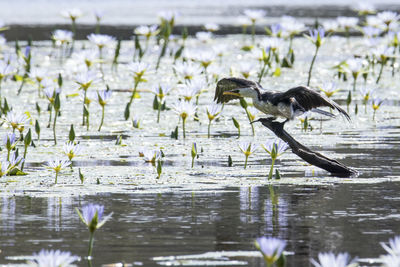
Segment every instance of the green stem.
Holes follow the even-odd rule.
[[[244,168],[245,170],[247,166],[248,158],[250,156],[246,155],[245,155],[245,161]]]
[[[54,145],[57,145],[56,134],[56,123],[58,112],[58,110],[55,110],[54,120],[53,127],[53,131]]]
[[[49,116],[49,120],[48,123],[47,128],[50,128],[51,123],[52,119],[52,107],[50,106]]]
[[[247,117],[250,123],[252,130],[252,135],[255,136],[255,132],[254,125],[250,122],[252,122],[250,114],[248,110],[247,111],[247,107],[245,110],[247,115]]]
[[[55,184],[57,184],[58,172],[57,170],[55,173]]]
[[[82,126],[86,125],[85,124],[85,103],[87,96],[87,89],[84,89],[84,96],[83,103],[82,108],[83,106],[82,113],[83,111],[82,116]]]
[[[311,77],[312,69],[317,55],[319,48],[320,47],[316,46],[315,54],[314,54],[310,67],[308,74],[308,77],[307,86],[309,86]]]
[[[268,180],[272,179],[274,166],[275,160],[275,158],[272,158],[272,161],[269,174],[268,179]]]
[[[92,256],[93,245],[94,241],[94,233],[91,232],[90,235],[89,246],[88,255],[88,259],[91,260]]]
[[[186,132],[185,125],[186,118],[183,118],[182,121],[183,133],[183,137],[185,140],[186,136]]]
[[[378,84],[380,80],[383,70],[384,64],[384,63],[382,60],[381,66],[378,77],[376,81],[376,84]]]
[[[9,148],[7,155],[7,161],[9,161],[10,157],[11,148],[10,150]]]
[[[357,77],[353,78],[353,92],[354,92],[356,88],[356,84],[357,78],[355,78]]]
[[[375,121],[375,117],[376,111],[374,108],[373,117],[373,121]]]
[[[211,120],[209,120],[208,127],[208,138],[210,138],[210,132],[211,124]]]
[[[99,126],[98,131],[100,131],[103,124],[104,120],[105,107],[106,106],[102,105],[102,113],[101,122]]]
[[[158,106],[157,118],[157,122],[158,124],[160,119],[160,115],[162,104],[162,99],[160,99]]]
[[[264,73],[267,65],[264,61],[263,66],[260,72],[259,76],[258,83],[261,83],[262,79],[264,75]]]
[[[191,169],[192,168],[194,167],[194,161],[195,157],[192,157]]]
[[[24,160],[21,165],[21,171],[23,171],[26,157],[27,151],[28,146],[25,146],[24,152],[23,156]]]

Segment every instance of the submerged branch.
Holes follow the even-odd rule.
[[[277,122],[267,118],[262,118],[258,120],[269,129],[278,137],[284,141],[289,145],[292,150],[292,152],[301,158],[305,161],[315,166],[323,169],[335,175],[347,177],[357,175],[358,173],[357,171],[335,160],[326,157],[319,153],[313,151],[307,147],[298,142],[287,132],[283,128],[283,123]]]

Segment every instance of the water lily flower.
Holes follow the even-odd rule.
[[[2,161],[0,163],[1,168],[0,169],[0,177],[2,177],[8,174],[11,169],[10,167],[10,163],[6,160]]]
[[[17,156],[17,152],[15,152],[11,154],[9,161],[9,169],[11,170],[15,168],[21,169],[21,164],[26,160],[21,156]]]
[[[94,43],[98,48],[99,52],[99,58],[102,59],[102,52],[104,47],[108,46],[114,42],[116,40],[115,37],[109,35],[103,34],[97,34],[93,33],[89,35],[88,34],[87,38],[90,42]]]
[[[98,102],[102,109],[102,114],[100,126],[99,125],[98,131],[100,131],[104,121],[105,109],[105,107],[111,97],[112,93],[112,91],[110,90],[103,90],[97,92],[97,98]]]
[[[89,70],[96,61],[97,60],[99,56],[97,51],[93,49],[89,49],[87,50],[83,50],[73,54],[72,57],[79,63],[84,63],[88,70]]]
[[[156,35],[158,32],[158,25],[153,25],[149,26],[143,25],[135,28],[134,33],[137,35],[141,35],[146,37],[146,39],[150,39],[150,37]]]
[[[59,172],[67,167],[71,165],[72,162],[70,160],[60,159],[55,159],[47,162],[47,166],[46,167],[55,171],[55,184],[57,184],[57,180]]]
[[[270,155],[272,161],[269,174],[268,179],[272,179],[273,174],[273,170],[275,162],[276,159],[285,152],[288,147],[287,143],[284,142],[280,140],[276,141],[277,140],[271,140],[266,143],[267,144],[262,144],[263,149]]]
[[[370,38],[377,38],[382,32],[383,31],[379,28],[368,26],[366,26],[361,28],[362,32],[363,33],[365,37]]]
[[[309,36],[305,35],[315,46],[316,48],[315,53],[311,62],[308,74],[308,77],[307,86],[309,86],[311,77],[312,70],[318,51],[320,47],[324,42],[325,34],[325,32],[323,28],[317,28],[319,29],[310,30],[309,32]]]
[[[356,82],[359,75],[360,74],[365,72],[364,68],[363,67],[363,60],[359,58],[351,58],[347,60],[346,59],[346,64],[345,68],[347,72],[351,74],[353,78],[353,91],[355,91],[356,87]]]
[[[241,62],[239,66],[239,71],[242,76],[247,79],[251,76],[255,75],[256,73],[256,68],[255,64],[254,64],[250,62]]]
[[[82,149],[82,148],[79,143],[77,144],[76,144],[73,142],[69,141],[64,144],[63,149],[64,152],[67,156],[70,161],[72,161],[72,160],[75,156],[79,155]]]
[[[140,128],[140,119],[136,116],[135,116],[132,121],[132,126],[135,128]]]
[[[101,20],[103,17],[105,12],[101,10],[97,10],[96,8],[93,13],[95,17],[96,21],[95,34],[99,34],[100,32],[100,24]]]
[[[386,25],[387,29],[386,28],[387,32],[391,24],[396,22],[399,20],[400,16],[400,15],[395,12],[391,11],[384,11],[376,14],[377,19],[379,20]]]
[[[55,42],[56,45],[60,46],[71,43],[73,40],[73,34],[71,31],[58,29],[52,33],[52,38]]]
[[[304,31],[306,28],[305,24],[299,21],[295,18],[291,16],[282,16],[280,24],[281,27],[282,37],[290,37],[290,38],[294,37],[294,35],[298,34]]]
[[[249,142],[244,141],[239,143],[239,148],[243,153],[245,156],[245,160],[244,169],[246,169],[248,160],[248,158],[251,154],[255,152],[256,148],[256,145]]]
[[[265,262],[268,266],[272,266],[283,254],[284,249],[286,245],[286,241],[282,240],[278,238],[270,237],[262,237],[256,239],[255,244],[262,254]]]
[[[77,212],[82,222],[88,227],[90,234],[89,249],[88,254],[88,258],[91,259],[93,247],[94,237],[94,232],[101,227],[111,218],[112,214],[112,213],[104,217],[103,216],[104,211],[104,207],[103,205],[93,204],[89,204],[83,207],[82,208],[82,212],[80,212],[78,208],[76,208],[76,212]]]
[[[214,23],[208,23],[204,24],[204,27],[206,31],[213,32],[217,31],[221,28],[220,27],[218,24]]]
[[[351,28],[355,28],[357,26],[359,19],[355,17],[346,17],[340,16],[335,20],[337,20],[339,27],[339,29],[341,29],[345,31],[348,36],[349,31]]]
[[[385,101],[383,100],[382,100],[378,97],[374,97],[372,101],[373,115],[373,120],[375,120],[375,117],[376,111],[380,108],[381,104]]]
[[[16,129],[17,130],[21,133],[22,133],[25,127],[25,122],[26,124],[29,120],[28,116],[24,113],[18,114],[13,111],[9,111],[11,112],[8,112],[4,120],[7,124],[9,124],[13,129],[13,133]]]
[[[63,10],[61,13],[62,16],[66,18],[70,18],[73,22],[74,21],[78,18],[82,16],[83,14],[81,10],[77,8],[72,8],[74,9]]]
[[[380,242],[380,244],[389,254],[393,255],[400,256],[400,236],[395,236],[394,238],[390,238],[389,241],[389,245],[387,245],[383,242]]]
[[[129,117],[129,110],[134,98],[136,97],[136,94],[137,88],[140,82],[146,82],[147,80],[143,78],[145,74],[149,67],[149,65],[145,63],[141,62],[131,62],[131,63],[127,65],[128,71],[133,74],[134,82],[134,87],[129,101],[126,106],[125,111],[125,119],[127,120]]]
[[[185,81],[191,80],[195,77],[199,75],[201,73],[201,69],[196,65],[190,62],[176,62],[174,66],[173,67],[176,72],[178,76],[182,77]]]
[[[58,250],[47,250],[43,249],[38,253],[34,253],[32,258],[33,259],[28,261],[28,265],[30,266],[37,267],[59,267],[61,266],[63,267],[76,266],[71,263],[80,260],[80,257],[72,255],[70,252],[66,252]]]
[[[332,97],[335,93],[340,91],[340,89],[338,89],[338,87],[337,83],[333,82],[325,82],[322,87],[319,87],[319,88],[328,98]]]
[[[360,1],[356,3],[357,4],[353,7],[358,13],[358,14],[362,16],[363,15],[374,14],[376,12],[376,8],[372,4],[367,2],[362,2]]]
[[[161,11],[157,14],[159,18],[163,21],[169,22],[173,22],[175,19],[175,18],[179,16],[179,13],[175,11],[169,10],[163,10],[165,11]]]
[[[162,158],[162,155],[160,150],[156,150],[154,151],[146,149],[143,149],[139,151],[139,155],[142,156],[145,162],[154,164],[156,162]]]
[[[16,136],[14,132],[10,133],[6,133],[3,138],[3,144],[7,150],[7,161],[9,161],[11,150],[13,150],[15,147],[17,143],[17,141]]]
[[[319,262],[313,259],[310,260],[312,264],[316,267],[333,267],[331,266],[339,267],[343,267],[358,266],[356,265],[350,265],[355,263],[357,261],[355,260],[352,261],[349,254],[347,253],[340,253],[337,255],[331,252],[327,253],[320,253],[318,254],[318,258]]]
[[[194,115],[196,111],[197,107],[196,105],[191,102],[184,101],[180,101],[175,104],[172,105],[172,107],[175,113],[179,115],[182,120],[183,133],[183,137],[186,138],[186,130],[185,126],[187,118],[188,118]]]
[[[196,32],[195,36],[198,40],[202,42],[206,42],[211,39],[213,35],[212,32],[208,32],[200,31],[201,32]]]
[[[80,89],[83,89],[84,95],[83,107],[82,120],[82,125],[85,125],[85,101],[87,97],[87,92],[90,86],[98,82],[97,74],[95,72],[91,71],[86,71],[88,72],[82,72],[76,75],[75,77],[75,81],[79,86],[80,84]]]
[[[206,108],[207,115],[209,120],[208,127],[208,138],[210,138],[210,132],[211,122],[218,117],[222,110],[222,105],[214,103],[212,105],[208,105]]]
[[[265,17],[266,16],[266,12],[265,10],[257,9],[247,9],[245,10],[244,11],[244,15],[248,17],[252,22],[254,22]]]
[[[323,27],[326,32],[331,33],[335,32],[339,30],[339,25],[337,21],[338,20],[325,20],[327,21],[323,21],[322,24]]]
[[[380,260],[382,264],[381,266],[384,267],[396,267],[400,266],[400,256],[398,255],[394,255],[391,254],[387,255],[382,255],[380,258]]]
[[[367,109],[366,106],[374,90],[372,88],[372,90],[365,87],[361,87],[359,91],[361,95],[362,99],[365,109],[365,113],[367,113]]]

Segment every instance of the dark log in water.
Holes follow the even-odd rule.
[[[283,128],[283,124],[279,122],[273,121],[268,118],[262,118],[258,120],[269,129],[278,137],[284,141],[289,145],[292,150],[292,152],[301,158],[305,161],[313,165],[323,169],[329,172],[334,175],[345,177],[357,175],[358,173],[357,171],[335,160],[326,157],[319,153],[313,151],[307,147],[298,142],[287,132]]]

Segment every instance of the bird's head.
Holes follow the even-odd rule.
[[[253,98],[258,96],[259,92],[260,85],[254,82],[245,79],[237,78],[224,78],[217,83],[217,87],[215,99],[219,102],[228,102],[229,100],[244,97],[249,97]]]

